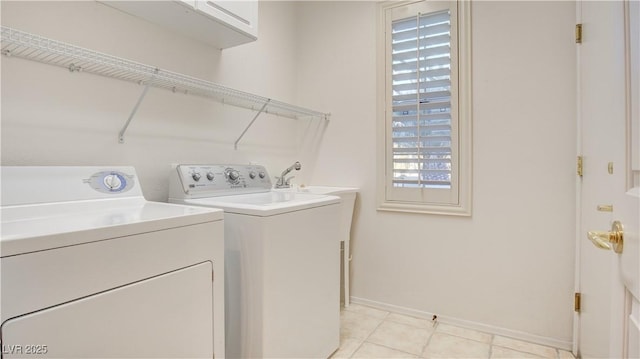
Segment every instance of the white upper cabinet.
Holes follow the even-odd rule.
[[[221,20],[235,28],[256,38],[257,38],[258,8],[258,1],[213,1],[195,0],[195,6],[196,10],[211,17],[213,19],[219,21]]]
[[[177,1],[100,1],[100,2],[146,20],[174,30],[187,36],[201,41],[220,49],[224,49],[257,40],[258,24],[258,0],[248,1],[179,0]]]

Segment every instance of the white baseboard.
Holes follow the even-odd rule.
[[[573,342],[552,338],[540,336],[528,333],[490,325],[461,319],[452,317],[443,316],[438,314],[438,322],[476,330],[491,334],[503,336],[538,344],[571,351]],[[409,315],[415,317],[431,320],[434,314],[432,313],[404,307],[351,296],[351,303],[360,304],[395,313]]]

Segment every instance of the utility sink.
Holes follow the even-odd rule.
[[[339,195],[352,193],[355,194],[359,191],[359,188],[351,187],[324,186],[316,185],[311,185],[309,186],[303,185],[299,187],[292,188],[272,189],[276,192],[295,193],[306,193],[318,195]]]
[[[273,191],[241,195],[216,197],[216,200],[224,202],[229,202],[254,205],[269,205],[293,201],[300,202],[316,200],[324,198],[317,195],[317,193],[311,192],[305,194],[301,194],[294,192],[275,190]]]
[[[312,195],[328,195],[337,196],[341,198],[340,213],[340,234],[339,241],[343,243],[343,271],[344,303],[345,307],[349,307],[349,262],[351,258],[350,249],[350,237],[353,213],[354,212],[356,196],[359,189],[354,187],[321,186],[317,185],[308,186],[302,185],[296,188],[275,189],[274,191],[279,191],[287,193],[306,193]]]

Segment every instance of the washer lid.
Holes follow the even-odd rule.
[[[190,225],[223,220],[223,212],[220,210],[147,201],[142,198],[128,198],[130,199],[93,200],[30,205],[2,206],[1,214],[2,223],[0,241],[0,252],[2,257],[120,237]]]
[[[340,203],[340,198],[336,196],[319,195],[304,193],[277,191],[269,191],[260,193],[214,197],[184,200],[182,203],[223,209],[226,213],[234,213],[265,217],[275,215],[317,207]]]

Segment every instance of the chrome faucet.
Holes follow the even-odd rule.
[[[283,171],[280,177],[275,177],[278,179],[277,180],[274,186],[276,188],[289,188],[291,184],[290,183],[291,179],[295,177],[296,176],[292,176],[288,178],[285,176],[295,169],[296,170],[300,170],[301,166],[300,162],[295,162],[294,164]]]

